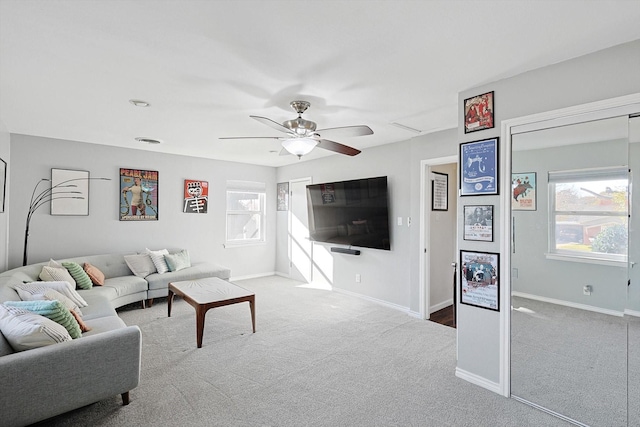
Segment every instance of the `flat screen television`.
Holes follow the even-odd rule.
[[[389,218],[387,177],[378,177],[326,183],[307,185],[307,201],[310,237],[312,241],[386,250],[390,250]]]

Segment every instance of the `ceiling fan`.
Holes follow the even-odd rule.
[[[288,135],[281,137],[222,137],[218,139],[254,139],[258,138],[282,140],[283,149],[279,155],[293,154],[300,158],[310,152],[316,147],[351,156],[358,155],[361,151],[352,147],[330,140],[325,138],[336,138],[362,136],[374,134],[370,127],[365,125],[351,126],[321,129],[317,130],[315,122],[301,118],[302,114],[310,107],[310,103],[306,101],[293,101],[289,104],[298,114],[297,118],[280,123],[265,117],[251,115],[250,117]]]

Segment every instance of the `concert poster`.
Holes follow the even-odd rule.
[[[119,217],[120,221],[141,221],[158,220],[158,171],[136,169],[120,168],[120,210]]]

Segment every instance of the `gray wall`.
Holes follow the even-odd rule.
[[[274,168],[211,160],[62,140],[21,135],[11,135],[11,203],[9,211],[9,267],[21,266],[25,220],[31,194],[36,183],[42,178],[51,178],[51,168],[89,170],[92,177],[109,177],[112,181],[92,181],[90,185],[89,216],[50,216],[48,206],[44,206],[34,214],[31,224],[29,247],[29,263],[77,255],[116,252],[134,252],[149,248],[182,247],[189,250],[192,260],[197,261],[211,260],[230,268],[233,278],[273,273],[275,260],[276,189]],[[226,214],[225,187],[227,180],[247,180],[267,183],[267,244],[242,247],[224,248]],[[159,172],[159,221],[127,222],[119,221],[119,167],[154,170]],[[208,214],[190,214],[182,212],[184,179],[198,179],[210,182]]]
[[[458,139],[462,142],[499,136],[502,120],[510,119],[640,92],[640,39],[588,55],[460,92],[458,98],[459,107],[463,105],[464,99],[490,91],[495,91],[495,129],[464,134],[464,120],[462,108],[458,108],[459,112]],[[463,305],[458,309],[458,369],[497,384],[500,382],[500,313]],[[459,249],[500,251],[500,236],[495,234],[496,242],[473,245],[462,240],[461,227],[459,222],[458,235]],[[503,221],[503,213],[499,211],[500,196],[465,197],[469,204],[492,204],[496,206],[494,217]],[[508,297],[501,286],[501,301]],[[505,170],[504,155],[499,170]],[[502,252],[501,257],[509,256]]]

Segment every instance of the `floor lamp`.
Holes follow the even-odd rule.
[[[51,179],[44,178],[37,182],[32,193],[30,204],[26,219],[23,259],[23,266],[27,266],[28,252],[28,243],[30,222],[35,211],[45,204],[57,199],[85,199],[80,191],[72,190],[78,186],[70,182],[77,181],[100,180],[110,180],[110,178],[97,177],[99,178],[84,177],[82,178],[76,178],[63,181],[44,190],[37,194],[38,188],[42,182],[51,182]]]

